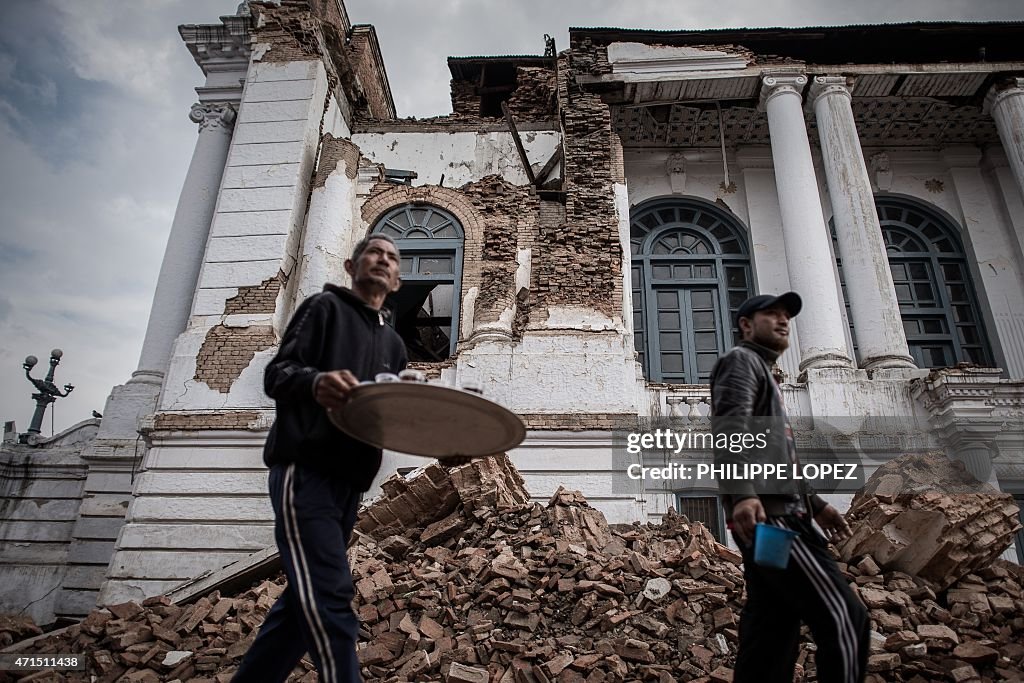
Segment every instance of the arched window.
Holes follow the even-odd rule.
[[[943,368],[962,362],[991,365],[991,354],[981,321],[976,296],[962,243],[956,230],[941,215],[916,202],[895,197],[878,197],[875,204],[909,350],[918,366],[924,368]],[[833,245],[846,301],[848,320],[852,321],[844,276],[833,226]],[[851,323],[851,335],[856,350],[856,332]]]
[[[648,380],[690,384],[706,383],[716,359],[740,338],[732,322],[738,306],[752,294],[749,251],[738,221],[728,213],[710,204],[696,200],[673,200],[648,203],[635,209],[631,221],[633,320],[636,346]]]
[[[959,362],[971,362],[989,366],[992,361],[979,314],[979,309],[962,243],[956,230],[938,214],[914,203],[894,198],[877,198],[876,207],[910,352],[920,367],[934,368],[951,366]]]
[[[393,237],[401,253],[401,275],[403,283],[400,290],[389,297],[388,306],[392,309],[395,328],[405,341],[410,361],[437,361],[446,359],[454,352],[458,337],[458,316],[464,234],[461,226],[453,215],[437,207],[423,204],[407,204],[393,209],[379,219],[372,231]]]

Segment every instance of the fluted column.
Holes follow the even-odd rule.
[[[194,152],[178,202],[159,275],[138,368],[130,381],[160,384],[168,365],[173,344],[178,335],[184,331],[192,304],[230,143],[236,111],[230,103],[196,103],[192,107],[188,118],[199,125],[199,133]]]
[[[850,368],[852,364],[848,354],[840,306],[840,299],[829,242],[829,236],[825,225],[802,108],[802,90],[808,79],[802,74],[769,74],[763,78],[762,105],[767,113],[771,145],[790,282],[803,299],[803,311],[795,321],[797,327],[801,370],[833,367]]]
[[[850,90],[845,77],[818,76],[814,78],[809,95],[815,113],[838,244],[862,366],[866,369],[916,367],[908,349],[897,299],[874,202],[874,198],[853,115]]]
[[[1024,199],[1024,78],[1014,78],[996,85],[989,93],[986,104],[995,122],[1005,152],[1007,156],[1022,197]]]

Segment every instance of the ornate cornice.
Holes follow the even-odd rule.
[[[250,40],[251,17],[247,16],[221,16],[222,25],[179,25],[179,33],[197,64],[207,76],[212,72],[234,71],[247,69],[251,53]]]
[[[236,109],[232,104],[223,102],[199,102],[192,105],[189,115],[190,120],[200,125],[200,131],[213,130],[221,130],[225,132],[230,132],[236,117]]]

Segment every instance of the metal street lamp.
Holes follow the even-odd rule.
[[[36,408],[29,428],[26,434],[21,435],[20,442],[34,444],[41,433],[41,425],[47,406],[52,403],[59,397],[66,397],[73,391],[74,386],[70,384],[65,384],[63,394],[53,382],[55,370],[63,354],[62,349],[52,349],[49,362],[50,368],[45,379],[36,379],[31,376],[30,371],[38,362],[37,358],[31,355],[27,356],[23,364],[27,379],[39,390],[31,396],[36,402]]]

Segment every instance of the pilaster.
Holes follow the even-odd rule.
[[[1014,257],[1016,251],[1010,227],[993,201],[994,188],[981,170],[982,151],[974,146],[957,146],[944,149],[941,156],[947,166],[960,214],[958,222],[964,227],[961,237],[965,252],[972,261],[981,281],[976,280],[975,291],[981,307],[980,312],[993,351],[995,365],[1006,369],[1011,377],[1024,377],[1024,273]]]

